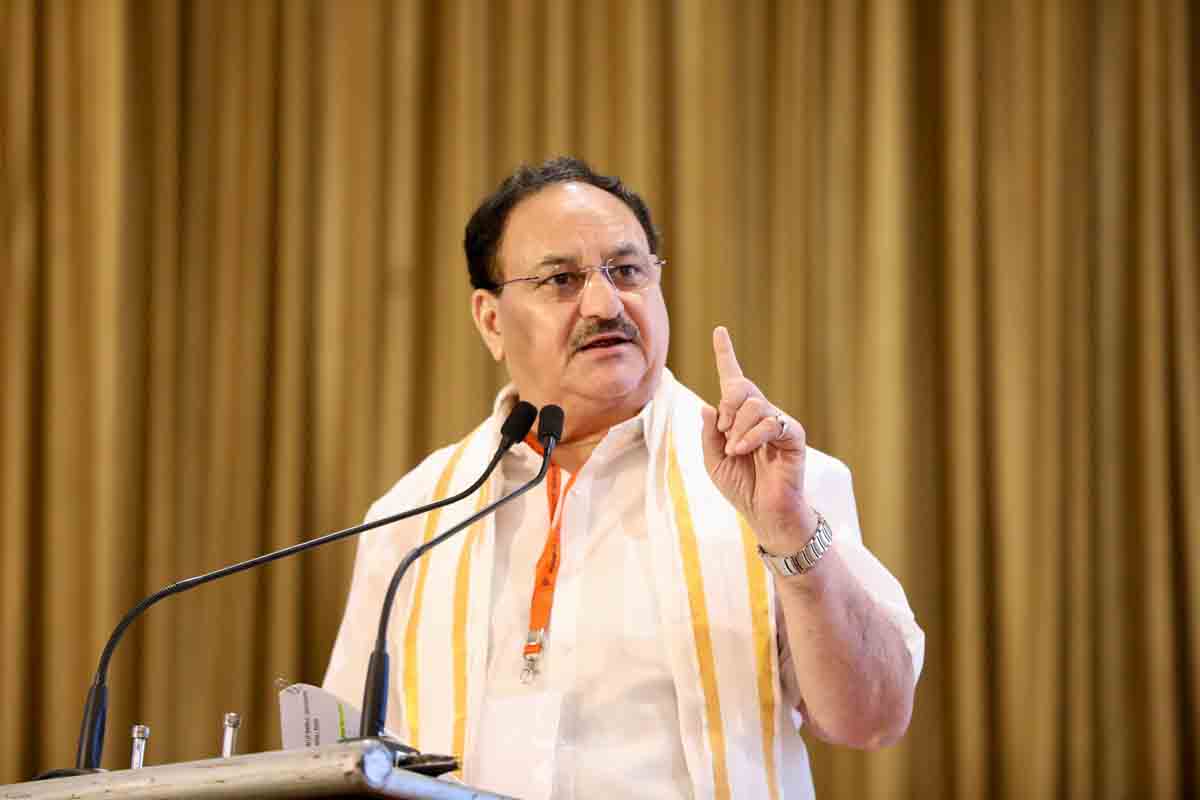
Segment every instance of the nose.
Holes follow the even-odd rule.
[[[619,316],[623,309],[623,303],[619,292],[608,277],[602,270],[596,270],[589,273],[585,279],[585,283],[580,295],[580,315],[584,317],[594,317],[604,319],[611,319]]]

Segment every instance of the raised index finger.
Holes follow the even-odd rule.
[[[713,345],[716,364],[720,382],[724,384],[730,381],[740,379],[744,377],[743,373],[737,359],[729,333],[724,326],[719,326],[714,329],[713,336]]]

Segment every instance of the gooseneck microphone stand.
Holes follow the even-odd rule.
[[[176,582],[146,597],[125,614],[110,636],[102,652],[93,682],[88,692],[77,747],[76,767],[72,769],[55,769],[39,775],[36,779],[47,779],[92,773],[99,770],[106,729],[107,695],[107,675],[109,664],[116,647],[129,625],[150,607],[164,599],[212,581],[326,544],[421,514],[459,501],[473,494],[492,473],[502,457],[515,443],[524,439],[533,423],[538,411],[530,404],[521,400],[512,410],[502,426],[500,445],[482,475],[462,492],[442,500],[325,535],[204,574]]]
[[[382,737],[386,720],[389,671],[389,657],[387,653],[387,628],[397,590],[404,575],[411,565],[425,553],[540,483],[548,472],[553,451],[562,434],[565,414],[557,405],[547,405],[540,410],[538,438],[544,450],[541,468],[535,477],[511,493],[499,499],[448,530],[413,549],[400,562],[389,584],[382,607],[375,646],[370,656],[364,690],[360,731],[360,738]]]

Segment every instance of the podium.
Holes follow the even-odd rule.
[[[403,798],[414,800],[513,800],[454,782],[433,778],[395,767],[391,750],[375,741],[363,740],[303,749],[284,750],[189,762],[0,786],[0,800],[58,800],[120,797],[125,798],[173,800],[180,798]]]

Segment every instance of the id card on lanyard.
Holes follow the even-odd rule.
[[[537,674],[552,614],[555,590],[561,558],[561,529],[566,496],[574,484],[579,472],[571,476],[565,487],[561,487],[562,471],[557,464],[552,464],[545,481],[548,502],[549,530],[546,542],[537,564],[530,608],[530,623],[523,652],[525,665],[521,677],[523,683],[531,683]],[[540,443],[531,435],[525,440],[540,456],[543,452]]]

